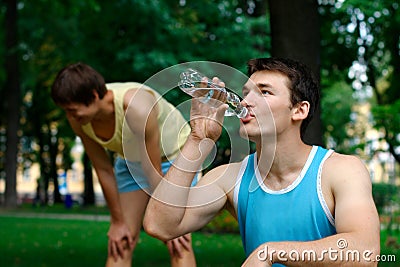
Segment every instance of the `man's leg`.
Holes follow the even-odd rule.
[[[121,206],[125,221],[129,227],[134,241],[134,246],[130,249],[126,249],[124,252],[124,259],[119,258],[116,262],[113,257],[107,259],[106,267],[132,267],[132,255],[138,241],[142,224],[142,221],[144,213],[149,197],[143,190],[131,191],[133,192],[120,193],[120,200]]]

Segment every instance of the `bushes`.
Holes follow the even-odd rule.
[[[384,183],[374,183],[372,186],[373,196],[375,203],[375,204],[380,215],[381,215],[385,213],[385,209],[391,207],[391,206],[396,199],[397,198],[398,190],[397,186],[392,184]]]
[[[237,220],[226,210],[223,210],[208,224],[201,230],[205,232],[220,233],[239,233],[239,229]]]

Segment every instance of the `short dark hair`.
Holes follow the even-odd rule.
[[[290,91],[290,99],[292,106],[293,106],[302,101],[308,101],[310,104],[310,108],[308,116],[303,121],[301,125],[300,132],[302,141],[307,127],[312,119],[320,101],[320,93],[319,84],[312,72],[306,65],[294,60],[286,58],[272,58],[262,58],[252,59],[247,62],[248,72],[249,78],[254,72],[266,70],[274,72],[278,72],[284,75],[288,78],[288,83],[287,85]]]
[[[98,72],[88,65],[78,62],[79,63],[72,64],[60,70],[56,77],[51,89],[51,96],[54,102],[58,105],[73,103],[82,103],[87,106],[93,102],[95,98],[93,91],[96,91],[100,99],[103,98],[107,91],[104,79]]]

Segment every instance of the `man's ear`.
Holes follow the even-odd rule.
[[[292,119],[295,120],[303,120],[307,118],[309,111],[310,107],[310,103],[307,101],[303,101],[301,102],[296,104],[294,108],[293,106],[292,113]]]
[[[94,100],[98,100],[99,98],[99,96],[96,90],[93,89]]]

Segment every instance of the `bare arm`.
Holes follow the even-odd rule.
[[[291,266],[376,266],[375,257],[379,254],[380,238],[379,218],[372,198],[371,189],[371,184],[368,173],[363,164],[356,157],[334,154],[325,164],[322,176],[328,187],[331,191],[335,202],[335,221],[337,234],[320,240],[305,242],[269,242],[261,245],[249,256],[243,266],[270,266],[270,260]],[[293,257],[299,255],[299,257]]]
[[[133,244],[132,236],[129,231],[128,227],[125,223],[119,199],[118,191],[112,164],[111,161],[104,148],[86,135],[82,130],[80,126],[75,122],[73,118],[68,118],[71,126],[76,134],[80,137],[84,146],[86,152],[93,165],[94,168],[98,176],[107,205],[110,211],[111,219],[111,225],[108,234],[109,239],[108,250],[109,254],[116,258],[122,256],[123,246],[120,241],[125,238],[128,238],[129,244]]]
[[[148,233],[160,239],[167,240],[186,233],[199,229],[209,221],[225,206],[227,199],[225,187],[222,184],[228,180],[230,168],[226,166],[222,166],[208,173],[202,178],[197,186],[189,188],[195,174],[199,169],[221,133],[221,127],[226,106],[222,106],[216,110],[212,109],[208,106],[197,101],[192,100],[191,121],[192,132],[173,165],[165,176],[164,180],[159,184],[151,198],[147,207],[144,222],[144,227]]]
[[[130,130],[137,140],[138,148],[133,149],[140,149],[141,164],[145,174],[149,181],[151,192],[162,178],[161,163],[160,138],[160,132],[157,118],[158,114],[157,106],[155,97],[150,93],[144,90],[129,90],[124,97],[124,105],[126,108],[126,121]],[[124,153],[129,161],[129,151],[124,150]],[[126,147],[128,150],[133,148]]]

